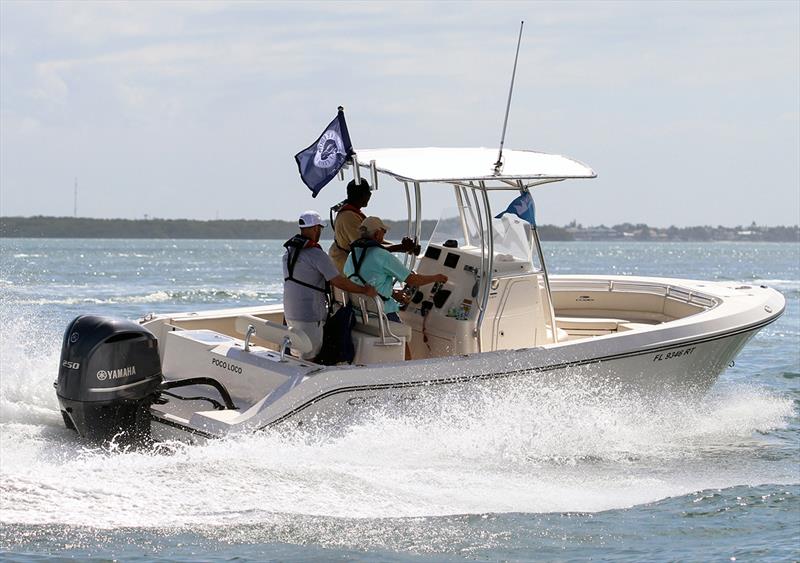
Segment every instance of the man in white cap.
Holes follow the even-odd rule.
[[[284,289],[284,314],[288,326],[300,329],[308,336],[313,346],[311,352],[301,355],[301,359],[312,360],[319,354],[323,337],[323,329],[327,316],[329,285],[354,293],[362,293],[372,297],[378,295],[373,286],[357,284],[342,276],[329,257],[318,244],[324,225],[317,211],[309,210],[300,215],[298,222],[301,232],[285,243],[286,252],[283,257]]]
[[[372,216],[364,219],[360,226],[362,238],[351,243],[351,251],[345,264],[344,271],[349,278],[365,286],[368,284],[373,286],[384,301],[384,310],[389,320],[401,323],[398,312],[400,304],[391,297],[395,279],[417,287],[437,282],[444,283],[449,279],[443,274],[425,275],[415,273],[405,267],[403,263],[382,245],[385,234],[389,229],[380,218]]]

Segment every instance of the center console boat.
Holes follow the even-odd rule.
[[[420,240],[423,203],[432,195],[449,194],[454,205],[443,212],[422,256],[405,256],[407,266],[422,274],[446,273],[447,283],[407,290],[411,300],[400,314],[402,324],[387,320],[381,301],[338,293],[338,306],[351,300],[358,312],[352,336],[356,352],[353,364],[326,366],[292,357],[286,350],[310,351],[307,335],[283,325],[283,305],[149,315],[135,322],[88,316],[77,317],[66,331],[56,389],[66,425],[87,438],[110,439],[120,433],[137,438],[211,438],[313,422],[348,419],[373,408],[396,408],[453,387],[476,385],[485,380],[515,378],[556,383],[580,376],[640,393],[705,393],[753,335],[782,314],[786,302],[778,291],[754,284],[611,275],[549,276],[534,221],[492,206],[492,199],[526,196],[534,188],[559,181],[595,178],[594,170],[565,156],[518,150],[505,151],[501,168],[494,167],[495,150],[482,148],[361,149],[353,159],[354,177],[370,174],[373,186],[404,198],[408,213],[407,234]],[[410,347],[411,360],[405,360],[405,345]]]

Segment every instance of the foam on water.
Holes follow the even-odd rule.
[[[780,469],[759,459],[768,442],[760,434],[785,427],[794,410],[790,400],[748,385],[729,385],[701,401],[659,400],[622,395],[613,388],[586,384],[584,378],[559,385],[537,384],[529,379],[493,383],[423,398],[412,412],[400,415],[379,411],[351,427],[301,432],[271,432],[193,446],[174,444],[159,453],[87,447],[63,426],[52,386],[61,342],[33,342],[28,337],[44,319],[31,318],[7,326],[2,341],[3,372],[0,387],[0,521],[8,523],[84,525],[98,527],[157,527],[191,525],[259,524],[277,513],[374,518],[510,512],[538,513],[572,511],[590,512],[630,506],[708,488],[721,488],[744,483],[797,482],[797,469],[788,460]]]
[[[264,288],[254,289],[244,289],[233,291],[223,289],[203,288],[175,291],[160,290],[144,293],[138,293],[126,295],[120,295],[115,287],[108,290],[109,295],[102,297],[103,291],[95,287],[95,296],[71,297],[57,296],[49,297],[33,296],[29,298],[22,297],[16,300],[17,305],[28,306],[71,305],[105,305],[128,304],[151,304],[188,303],[193,304],[214,303],[224,307],[226,303],[235,302],[239,300],[257,300],[261,302],[277,301],[281,288],[276,284],[268,284]]]

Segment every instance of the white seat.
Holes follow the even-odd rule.
[[[344,298],[345,302],[350,302],[356,310],[356,321],[352,333],[355,350],[354,364],[361,365],[378,364],[392,362],[400,362],[404,360],[406,345],[411,336],[411,328],[403,324],[388,320],[383,309],[383,303],[379,297],[370,298],[360,294],[353,295],[345,294]]]
[[[380,327],[377,316],[369,315],[366,324],[362,321],[361,315],[357,313],[354,329],[374,336],[381,336]],[[404,337],[408,342],[411,339],[412,333],[412,328],[402,323],[398,323],[387,319],[388,323],[388,327],[392,334],[400,337]]]
[[[381,325],[380,319],[382,320],[385,328],[385,336],[391,338],[392,336],[404,338],[409,342],[412,334],[411,328],[403,324],[388,319],[383,309],[383,303],[378,297],[374,298],[370,298],[360,294],[351,294],[343,291],[345,299],[354,306],[356,315],[356,323],[354,329],[375,336],[382,336]]]
[[[620,323],[628,322],[620,319],[606,318],[578,317],[556,316],[556,322],[558,327],[567,330],[589,330],[616,331]]]

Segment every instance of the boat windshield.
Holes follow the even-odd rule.
[[[492,219],[494,250],[495,257],[508,257],[531,262],[533,256],[531,224],[512,214],[507,213],[500,218]]]
[[[496,258],[509,260],[513,259],[531,262],[535,269],[539,269],[537,254],[533,249],[533,240],[531,227],[529,223],[510,213],[506,213],[500,219],[492,218],[492,225],[494,252]],[[453,246],[452,240],[456,242],[459,248],[479,249],[485,237],[481,237],[477,220],[471,208],[467,207],[463,208],[463,216],[456,207],[444,209],[429,240],[432,244]]]
[[[460,214],[458,207],[444,208],[428,242],[433,244],[442,245],[449,241],[456,241],[459,248],[471,247],[474,248],[480,248],[481,244],[481,238],[480,233],[475,216],[470,208],[463,208],[464,214]],[[448,242],[448,246],[453,244]]]

